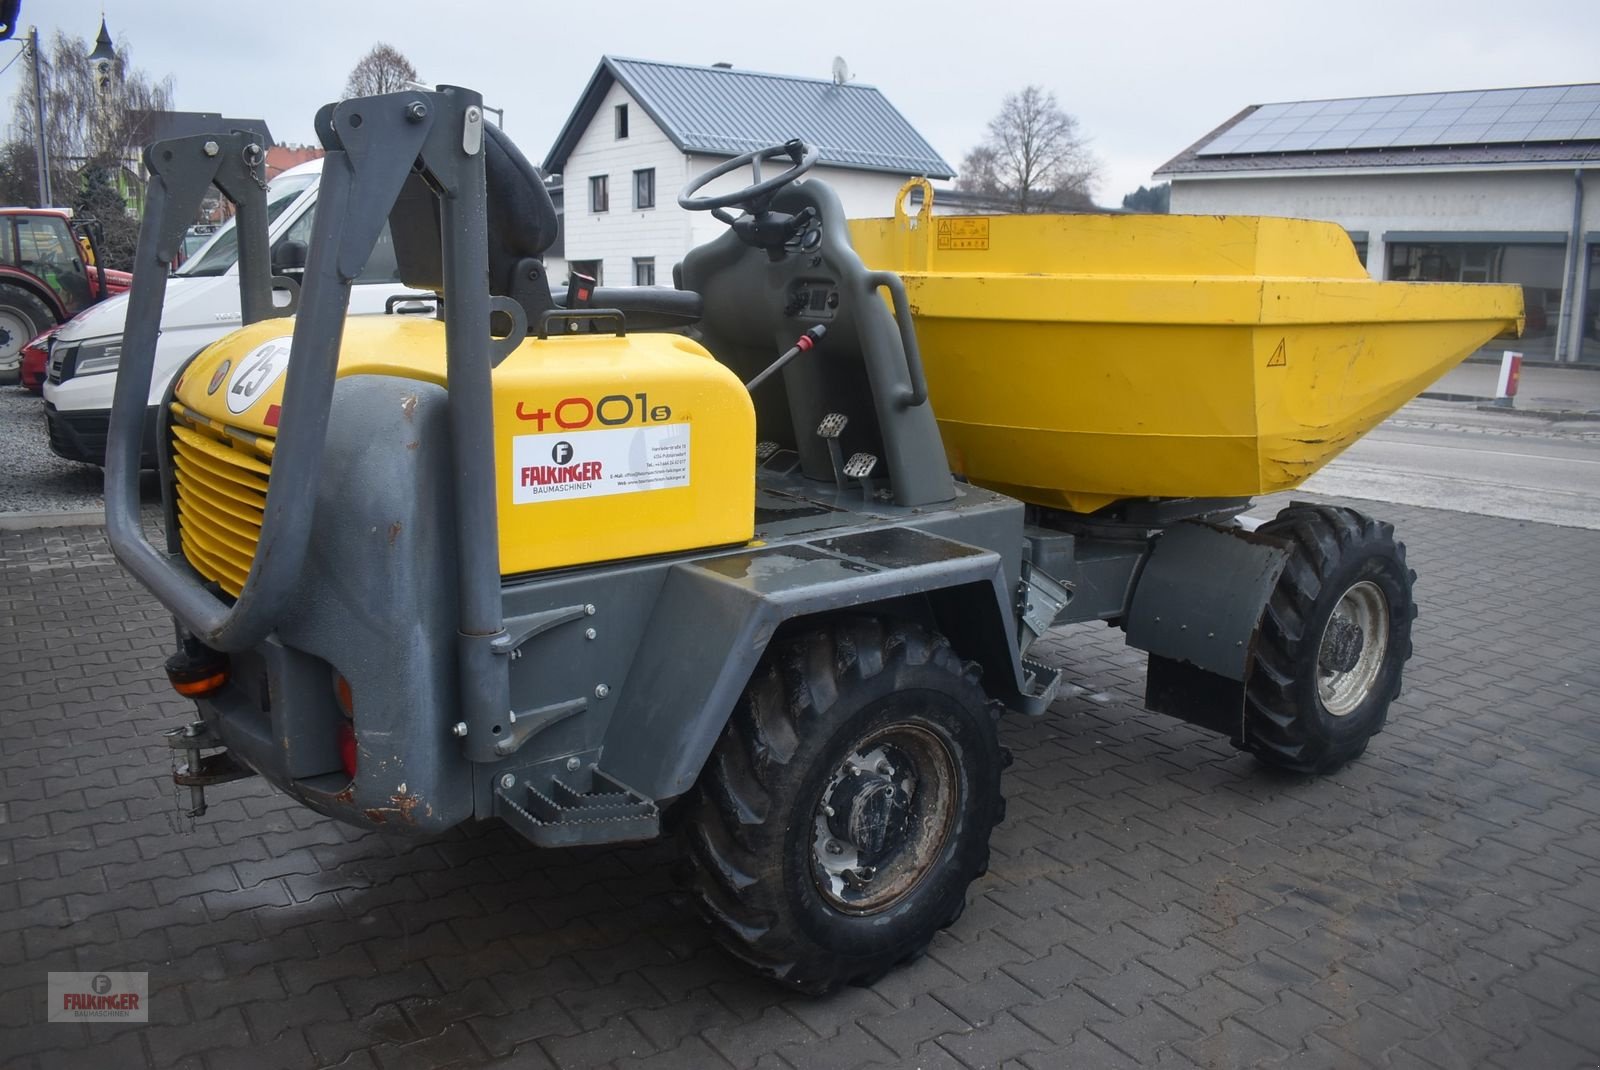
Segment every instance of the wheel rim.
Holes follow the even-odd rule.
[[[19,314],[10,309],[0,309],[0,360],[16,356],[33,336],[28,333],[32,325]]]
[[[1350,714],[1368,698],[1379,676],[1387,650],[1390,621],[1388,600],[1379,586],[1369,579],[1350,586],[1340,599],[1324,628],[1319,648],[1317,685],[1320,701],[1329,714],[1340,717]]]
[[[814,812],[811,869],[814,883],[828,904],[851,914],[872,914],[888,909],[909,895],[934,868],[958,811],[959,783],[955,760],[943,740],[922,726],[897,723],[874,732],[856,743],[834,770],[822,790]]]

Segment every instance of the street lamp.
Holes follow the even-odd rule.
[[[41,58],[37,27],[30,27],[27,47],[32,61],[34,96],[35,154],[38,173],[38,191],[39,207],[50,207],[52,202],[46,129],[46,120],[41,68]]]

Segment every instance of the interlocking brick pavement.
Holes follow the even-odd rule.
[[[1594,1067],[1600,1050],[1600,533],[1382,505],[1370,509],[1399,523],[1420,576],[1416,655],[1390,725],[1363,759],[1330,779],[1306,780],[1270,773],[1207,733],[1142,710],[1143,659],[1112,628],[1077,626],[1047,638],[1048,653],[1085,687],[1036,721],[1007,720],[1010,811],[965,916],[918,961],[869,988],[807,1001],[750,978],[714,949],[668,881],[669,846],[538,853],[498,826],[420,842],[355,831],[312,814],[250,780],[211,791],[213,810],[195,823],[180,817],[159,732],[187,717],[159,676],[171,634],[167,615],[120,570],[95,530],[0,533],[0,1062],[15,1067],[586,1067],[1058,1067],[1185,1066]],[[150,1024],[45,1025],[44,973],[50,970],[148,970]]]

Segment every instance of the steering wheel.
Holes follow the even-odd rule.
[[[735,157],[696,177],[678,196],[678,206],[690,211],[709,211],[720,221],[732,225],[736,220],[723,209],[736,206],[755,214],[764,211],[777,191],[798,179],[816,164],[819,153],[798,138],[782,144],[770,146]],[[717,179],[747,166],[752,170],[753,182],[746,187],[720,195],[695,197],[695,193]],[[780,174],[763,180],[761,166],[763,161],[782,158],[790,160],[792,165]]]

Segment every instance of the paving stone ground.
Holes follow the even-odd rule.
[[[587,1067],[1212,1067],[1595,1067],[1600,1048],[1600,533],[1400,507],[1371,507],[1400,525],[1420,577],[1416,653],[1390,726],[1360,761],[1330,779],[1306,780],[1268,773],[1215,737],[1141,709],[1143,659],[1107,627],[1070,628],[1048,638],[1048,652],[1085,686],[1038,720],[1007,722],[1009,817],[996,833],[993,869],[973,888],[967,913],[920,960],[876,984],[821,1000],[798,998],[747,976],[715,949],[670,884],[668,846],[538,853],[498,826],[421,842],[359,832],[319,817],[249,780],[212,791],[213,810],[195,823],[179,817],[160,732],[187,714],[159,677],[171,632],[166,614],[121,571],[94,529],[0,533],[0,1064],[10,1067]],[[149,1025],[45,1024],[46,970],[146,970],[150,975]]]

